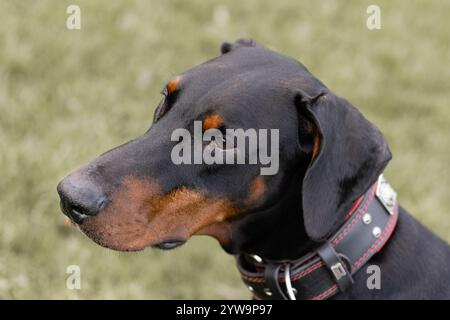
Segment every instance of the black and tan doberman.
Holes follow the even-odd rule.
[[[403,299],[450,298],[450,250],[447,244],[421,225],[396,203],[395,194],[380,176],[391,158],[389,147],[381,132],[347,101],[337,96],[297,61],[272,51],[250,40],[240,40],[234,43],[224,43],[221,48],[221,55],[174,78],[163,90],[164,96],[156,111],[152,126],[145,134],[102,155],[65,178],[58,186],[62,210],[86,235],[102,246],[121,251],[133,251],[151,247],[171,249],[181,245],[194,235],[209,235],[217,239],[226,252],[237,255],[242,276],[256,298],[357,299]],[[279,171],[272,175],[260,175],[261,164],[175,164],[170,155],[177,141],[172,141],[172,133],[180,127],[192,132],[194,121],[201,121],[204,130],[213,128],[223,131],[228,128],[279,129]],[[363,270],[369,266],[377,266],[381,274],[380,283],[374,287],[368,286],[368,273]]]

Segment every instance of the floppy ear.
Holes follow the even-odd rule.
[[[381,173],[391,158],[391,153],[386,141],[381,132],[347,101],[334,95],[327,90],[313,97],[304,92],[298,92],[295,102],[299,115],[299,122],[300,146],[303,151],[311,154],[311,162],[304,177],[302,187],[302,198],[305,229],[312,240],[323,240],[342,223],[353,202],[373,184]]]

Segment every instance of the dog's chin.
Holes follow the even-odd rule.
[[[130,252],[141,251],[150,246],[152,244],[148,244],[132,239],[128,239],[125,241],[119,237],[115,237],[105,236],[105,232],[96,232],[92,230],[85,228],[84,229],[82,225],[77,228],[83,233],[91,240],[98,245],[102,247],[116,251],[125,252]]]
[[[103,239],[97,237],[86,233],[84,232],[91,240],[102,247],[116,251],[125,252],[132,252],[141,251],[148,247],[150,246],[148,245],[141,245],[122,243],[118,243],[114,241],[110,241]]]
[[[147,248],[154,248],[162,250],[172,250],[184,244],[187,240],[179,238],[170,238],[166,240],[146,241],[144,237],[132,237],[128,234],[115,233],[113,237],[111,233],[103,231],[93,230],[89,228],[86,228],[82,225],[77,225],[78,229],[94,242],[101,246],[115,251],[128,252],[142,251]]]

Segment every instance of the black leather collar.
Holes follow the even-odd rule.
[[[374,255],[384,246],[395,228],[398,218],[398,205],[395,192],[381,174],[376,183],[362,196],[357,200],[347,216],[344,224],[339,230],[322,243],[312,252],[298,259],[289,261],[265,261],[257,256],[246,254],[237,255],[238,267],[243,280],[253,294],[255,299],[305,299],[320,300],[328,298],[341,291],[345,291],[353,282],[352,276]]]

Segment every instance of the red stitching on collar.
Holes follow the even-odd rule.
[[[323,266],[325,264],[321,261],[320,261],[315,264],[309,267],[303,271],[299,273],[294,275],[291,277],[291,281],[299,280],[300,279],[304,277],[313,271]],[[284,282],[285,280],[284,278],[280,279]]]
[[[257,283],[263,283],[265,281],[264,278],[264,277],[253,276],[249,276],[245,275],[242,273],[241,274],[241,278],[250,282]]]
[[[364,204],[359,209],[357,214],[353,220],[347,225],[345,229],[334,238],[331,242],[333,246],[335,246],[344,239],[344,238],[351,230],[355,225],[362,217],[365,212],[374,199],[375,194],[376,190],[376,183],[371,189],[368,197]]]
[[[295,281],[301,279],[315,270],[323,266],[325,264],[321,261],[319,261],[301,272],[298,273],[291,276],[291,281]],[[265,282],[264,277],[254,276],[248,276],[241,273],[241,278],[250,282],[256,283],[260,283]],[[285,281],[284,277],[279,277],[279,281],[281,282],[285,282]]]
[[[364,254],[354,263],[354,267],[357,268],[363,264],[369,255],[373,254],[373,253],[380,243],[384,246],[395,228],[397,219],[398,217],[398,207],[397,207],[394,212],[394,213],[387,222],[385,230],[384,230],[382,235]],[[381,248],[377,249],[380,250]]]
[[[362,195],[356,200],[344,219],[344,222],[348,220],[352,215],[356,209],[357,209],[364,197],[364,195]]]
[[[331,287],[320,294],[310,299],[313,300],[322,300],[328,297],[337,291],[337,285],[335,284],[331,286]]]

